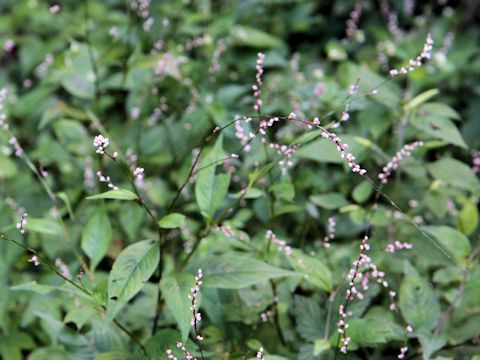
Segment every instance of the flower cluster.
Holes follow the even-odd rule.
[[[192,356],[186,348],[186,346],[181,342],[177,342],[177,348],[179,348],[184,354],[187,360],[197,360],[196,358]]]
[[[350,16],[346,23],[346,36],[347,40],[352,39],[358,30],[358,25],[362,12],[362,8],[360,2],[356,2],[355,5],[354,9],[350,12]]]
[[[19,221],[16,225],[16,227],[20,232],[23,236],[25,233],[25,226],[27,225],[27,221],[28,213],[24,213],[21,217]]]
[[[272,230],[267,230],[266,234],[266,238],[270,241],[277,246],[279,252],[281,252],[288,256],[292,255],[292,249],[291,247],[287,245],[286,241],[279,239]]]
[[[412,143],[404,145],[394,156],[383,168],[381,173],[378,176],[382,184],[386,184],[388,181],[388,179],[392,172],[393,171],[398,168],[399,164],[405,157],[410,156],[413,151],[418,147],[423,146],[424,143],[421,141],[417,141]]]
[[[220,38],[217,42],[216,47],[214,51],[209,69],[210,79],[211,81],[215,81],[215,76],[214,76],[220,69],[220,65],[219,61],[220,57],[225,50],[226,50],[226,46],[224,41]]]
[[[195,284],[193,288],[191,288],[191,294],[187,297],[191,300],[191,304],[192,316],[191,324],[196,330],[198,324],[201,320],[201,314],[198,310],[198,294],[200,290],[200,285],[202,284],[203,274],[201,269],[198,269],[197,275],[195,277]]]
[[[325,128],[322,132],[322,137],[326,138],[336,145],[337,149],[340,153],[342,158],[347,159],[348,165],[354,173],[358,173],[363,176],[367,171],[360,166],[359,164],[355,162],[355,156],[348,151],[348,144],[344,144],[342,141],[335,133],[327,131]]]
[[[337,324],[338,328],[338,333],[340,334],[342,345],[340,349],[340,352],[345,353],[347,352],[347,348],[351,340],[349,336],[346,335],[346,329],[350,326],[347,322],[347,317],[351,315],[351,312],[346,312],[344,304],[340,304],[339,307],[339,311],[340,319]]]
[[[28,262],[35,264],[33,265],[35,266],[39,266],[40,264],[40,260],[38,256],[37,255],[33,255],[29,260],[28,258]]]
[[[332,216],[328,218],[327,233],[327,234],[324,238],[323,245],[325,248],[329,248],[331,244],[329,242],[335,238],[336,228],[336,221],[335,217]]]
[[[424,47],[420,55],[413,59],[409,60],[408,66],[397,69],[392,69],[388,72],[391,77],[395,77],[401,74],[406,74],[411,71],[413,71],[416,67],[420,67],[422,65],[422,61],[432,58],[433,43],[433,39],[430,33],[428,33]]]
[[[96,153],[104,155],[105,151],[109,144],[109,138],[106,138],[102,135],[98,135],[94,137],[93,145],[97,148]]]
[[[244,152],[248,152],[252,149],[249,143],[255,138],[255,134],[251,132],[247,135],[245,132],[244,128],[241,123],[242,120],[247,123],[247,124],[251,122],[252,118],[244,116],[242,118],[235,121],[235,137],[239,140],[242,145]]]
[[[411,243],[403,242],[403,243],[397,240],[397,241],[394,242],[387,245],[385,249],[386,252],[393,253],[397,250],[401,250],[405,249],[410,250],[414,247],[413,246]]]
[[[133,172],[133,174],[135,178],[135,182],[138,186],[139,185],[143,182],[144,178],[144,168],[138,167],[137,166]]]
[[[68,267],[60,258],[56,258],[55,263],[55,265],[59,270],[63,277],[67,279],[72,280],[72,276],[70,271]]]
[[[264,71],[263,65],[264,66],[265,55],[262,53],[258,53],[257,55],[256,70],[256,84],[252,86],[253,92],[253,96],[256,98],[254,108],[255,111],[260,113],[262,104],[262,100],[260,99],[261,91],[261,87],[263,83],[262,76],[262,75]]]
[[[270,143],[269,147],[278,151],[276,152],[284,158],[278,162],[278,163],[281,168],[281,173],[282,175],[286,175],[288,166],[289,167],[293,167],[293,163],[291,159],[294,153],[298,150],[299,146],[295,144],[290,146],[285,145],[281,145],[274,143]]]
[[[51,14],[56,14],[60,12],[61,8],[58,4],[55,4],[51,6],[49,10]]]
[[[400,354],[396,357],[398,357],[398,359],[403,359],[405,358],[405,354],[408,352],[408,348],[407,346],[403,346],[400,350]]]
[[[112,183],[110,177],[108,176],[104,176],[101,171],[98,171],[97,174],[98,177],[100,182],[102,182],[107,183],[108,187],[113,190],[118,190],[119,188]]]
[[[480,151],[473,151],[472,154],[473,159],[472,162],[472,169],[475,174],[476,174],[480,173]]]
[[[264,351],[263,347],[260,347],[259,351],[256,354],[256,358],[259,359],[263,360],[265,359],[264,356]]]

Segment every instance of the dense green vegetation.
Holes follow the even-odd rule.
[[[0,1],[0,355],[5,360],[218,359],[480,359],[479,179],[480,149],[480,60],[479,7],[473,2],[424,1],[215,0],[79,0],[75,1],[4,0]]]

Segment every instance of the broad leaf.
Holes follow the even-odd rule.
[[[177,213],[173,213],[165,216],[161,218],[158,222],[159,226],[163,228],[170,229],[177,228],[183,226],[186,218],[185,215]]]
[[[466,190],[476,194],[480,194],[480,182],[473,172],[471,168],[465,164],[455,159],[449,158],[444,158],[428,165],[428,169],[435,178],[444,182],[451,186]]]
[[[420,276],[416,270],[407,262],[405,276],[400,287],[399,300],[399,306],[403,316],[409,325],[413,326],[415,330],[430,330],[434,328],[440,319],[440,304],[434,292],[424,278]]]
[[[195,282],[194,275],[183,273],[172,273],[164,276],[160,282],[160,288],[162,296],[165,300],[167,306],[176,320],[182,335],[182,342],[187,339],[191,326],[192,311],[191,310],[191,302],[188,297]]]
[[[94,214],[88,221],[82,232],[81,248],[91,260],[91,268],[94,269],[104,257],[110,245],[112,238],[112,227],[107,214],[103,208],[99,207]]]
[[[288,256],[287,258],[291,265],[298,273],[303,274],[303,278],[308,282],[318,287],[327,291],[332,291],[332,281],[331,274],[328,268],[321,262],[316,258],[305,254],[300,250],[294,250],[291,256]]]
[[[471,249],[470,243],[467,237],[459,231],[451,227],[445,226],[427,226],[423,227],[424,230],[436,238],[444,249],[457,259],[465,259],[470,255]]]
[[[151,276],[158,266],[160,255],[160,250],[157,241],[151,240],[145,240],[133,244],[124,249],[120,254],[114,263],[109,276],[108,287],[107,320],[112,321],[115,316],[128,301],[139,292],[144,284]]]
[[[204,286],[211,287],[229,289],[239,289],[253,285],[274,278],[297,275],[296,273],[278,268],[244,254],[236,253],[227,254],[205,258],[188,267],[193,271],[199,268],[203,269],[204,277]],[[196,268],[192,268],[195,264]]]

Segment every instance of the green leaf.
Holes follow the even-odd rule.
[[[8,157],[1,153],[0,154],[0,179],[4,179],[14,177],[18,172],[17,166],[16,165],[14,161],[13,161]]]
[[[186,217],[182,214],[177,213],[173,213],[165,216],[161,218],[158,222],[159,226],[163,228],[170,229],[181,227],[184,225]]]
[[[461,134],[454,123],[448,118],[435,115],[422,116],[418,114],[411,117],[410,122],[414,127],[437,139],[443,140],[463,148],[468,148]]]
[[[349,204],[344,195],[337,193],[327,193],[329,194],[317,195],[311,195],[310,199],[312,203],[326,209],[335,209],[343,207]]]
[[[367,181],[363,181],[356,186],[353,191],[352,194],[353,199],[358,203],[362,203],[366,201],[369,198],[373,191],[372,185]]]
[[[140,291],[144,284],[151,276],[158,266],[160,255],[160,250],[157,241],[151,240],[145,240],[133,244],[124,249],[115,261],[109,276],[108,285],[107,321],[111,321],[127,302]]]
[[[324,312],[317,301],[312,298],[296,295],[294,299],[294,305],[293,310],[295,317],[296,329],[302,338],[308,341],[313,341],[323,337],[325,329],[324,330],[325,319]]]
[[[471,246],[469,241],[467,237],[459,231],[451,227],[447,226],[440,226],[424,226],[423,229],[428,233],[435,237],[444,249],[457,259],[466,259],[470,254],[471,250]]]
[[[29,216],[27,224],[25,227],[27,231],[36,232],[47,235],[58,235],[62,234],[62,229],[59,224],[55,221],[51,219],[43,218],[30,218]]]
[[[244,254],[231,252],[232,253],[204,258],[195,263],[196,268],[192,265],[188,267],[194,271],[200,267],[204,274],[204,286],[209,287],[228,289],[239,289],[253,285],[274,278],[297,275],[296,273],[278,268]]]
[[[231,39],[233,45],[245,46],[257,48],[262,48],[279,47],[284,45],[283,41],[280,39],[260,30],[250,27],[240,25],[236,25],[232,31],[232,41]]]
[[[70,50],[66,52],[65,56],[66,58],[64,62],[65,66],[60,73],[60,80],[63,87],[71,94],[80,98],[87,99],[91,99],[94,97],[95,87],[95,73],[92,68],[90,58],[89,50],[86,44],[74,42],[71,45]]]
[[[138,199],[137,195],[130,191],[123,189],[120,189],[116,190],[112,190],[99,194],[87,197],[88,200],[107,199],[128,200],[136,200]]]
[[[293,201],[295,194],[295,190],[293,184],[288,182],[281,182],[273,184],[269,189],[269,190],[275,193],[278,198],[281,198],[287,201]]]
[[[480,194],[480,183],[478,179],[474,174],[471,168],[465,164],[453,158],[444,158],[432,163],[427,166],[433,177],[444,182],[453,187],[469,191],[475,194]]]
[[[112,238],[112,227],[107,214],[103,208],[99,207],[94,214],[88,221],[82,232],[81,247],[83,251],[87,254],[91,261],[91,268],[94,270],[106,254],[110,245]]]
[[[202,213],[208,220],[212,219],[215,212],[220,206],[227,193],[230,182],[230,174],[222,174],[216,175],[215,170],[218,161],[226,157],[222,148],[222,137],[220,137],[207,155],[202,158],[200,165],[202,169],[198,174],[195,186],[195,194],[198,205]]]
[[[439,302],[435,294],[428,283],[418,273],[409,263],[406,263],[405,275],[400,288],[399,297],[399,306],[403,316],[409,325],[413,326],[414,330],[432,330],[437,324],[441,315]]]
[[[18,285],[12,286],[10,289],[13,291],[20,291],[18,290],[30,291],[34,292],[38,294],[45,295],[57,289],[59,287],[50,285],[40,284],[36,282],[38,281],[32,281]]]
[[[474,198],[475,199],[468,199],[464,204],[462,209],[459,214],[458,221],[458,228],[467,236],[472,235],[477,228],[479,223],[479,214],[477,205],[478,199]]]
[[[450,118],[451,119],[460,120],[460,115],[453,108],[445,104],[441,103],[434,102],[430,102],[423,105],[419,108],[419,113],[422,115],[432,115]]]
[[[431,98],[435,96],[439,93],[439,89],[432,89],[424,92],[415,97],[411,100],[404,106],[405,110],[411,110],[415,108],[429,100]]]
[[[308,282],[316,286],[329,292],[332,290],[332,279],[331,274],[328,268],[321,262],[316,258],[305,254],[300,250],[294,250],[291,255],[287,257],[288,260],[291,265],[298,273],[303,274],[303,278]]]
[[[192,324],[190,324],[192,315],[191,308],[191,302],[188,297],[195,282],[195,279],[193,275],[184,273],[174,273],[163,276],[160,282],[160,288],[162,295],[164,298],[167,306],[177,322],[182,335],[182,342],[187,339]]]

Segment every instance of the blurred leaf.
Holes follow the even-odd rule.
[[[158,222],[159,226],[163,228],[169,229],[181,227],[184,225],[186,217],[182,214],[176,213],[171,213],[161,218]]]
[[[470,255],[471,249],[470,243],[467,237],[459,231],[453,228],[446,226],[439,225],[441,226],[424,226],[423,229],[428,233],[435,237],[439,242],[444,249],[448,251],[451,255],[457,259],[466,259]]]
[[[245,46],[257,48],[263,48],[280,47],[284,45],[282,40],[271,35],[258,29],[246,26],[240,25],[236,25],[232,30],[231,40],[233,45],[241,46]]]
[[[329,194],[317,195],[313,195],[309,198],[314,204],[326,209],[335,209],[343,207],[350,204],[343,195],[339,193],[327,193]]]
[[[59,224],[55,221],[51,219],[41,218],[30,218],[29,216],[27,223],[25,227],[27,231],[36,232],[41,233],[47,235],[58,235],[62,234],[62,229]]]
[[[112,227],[108,216],[106,212],[102,207],[98,207],[93,215],[86,224],[82,232],[81,248],[90,259],[91,261],[91,268],[95,269],[107,252],[112,239]]]
[[[137,200],[137,195],[130,191],[123,189],[119,189],[117,190],[112,190],[96,195],[87,197],[88,200],[105,199],[129,200]]]
[[[477,195],[480,195],[480,183],[476,176],[473,173],[470,167],[463,163],[455,159],[449,158],[444,158],[432,163],[428,164],[427,168],[435,179],[443,181],[449,185],[461,189],[469,191]]]

